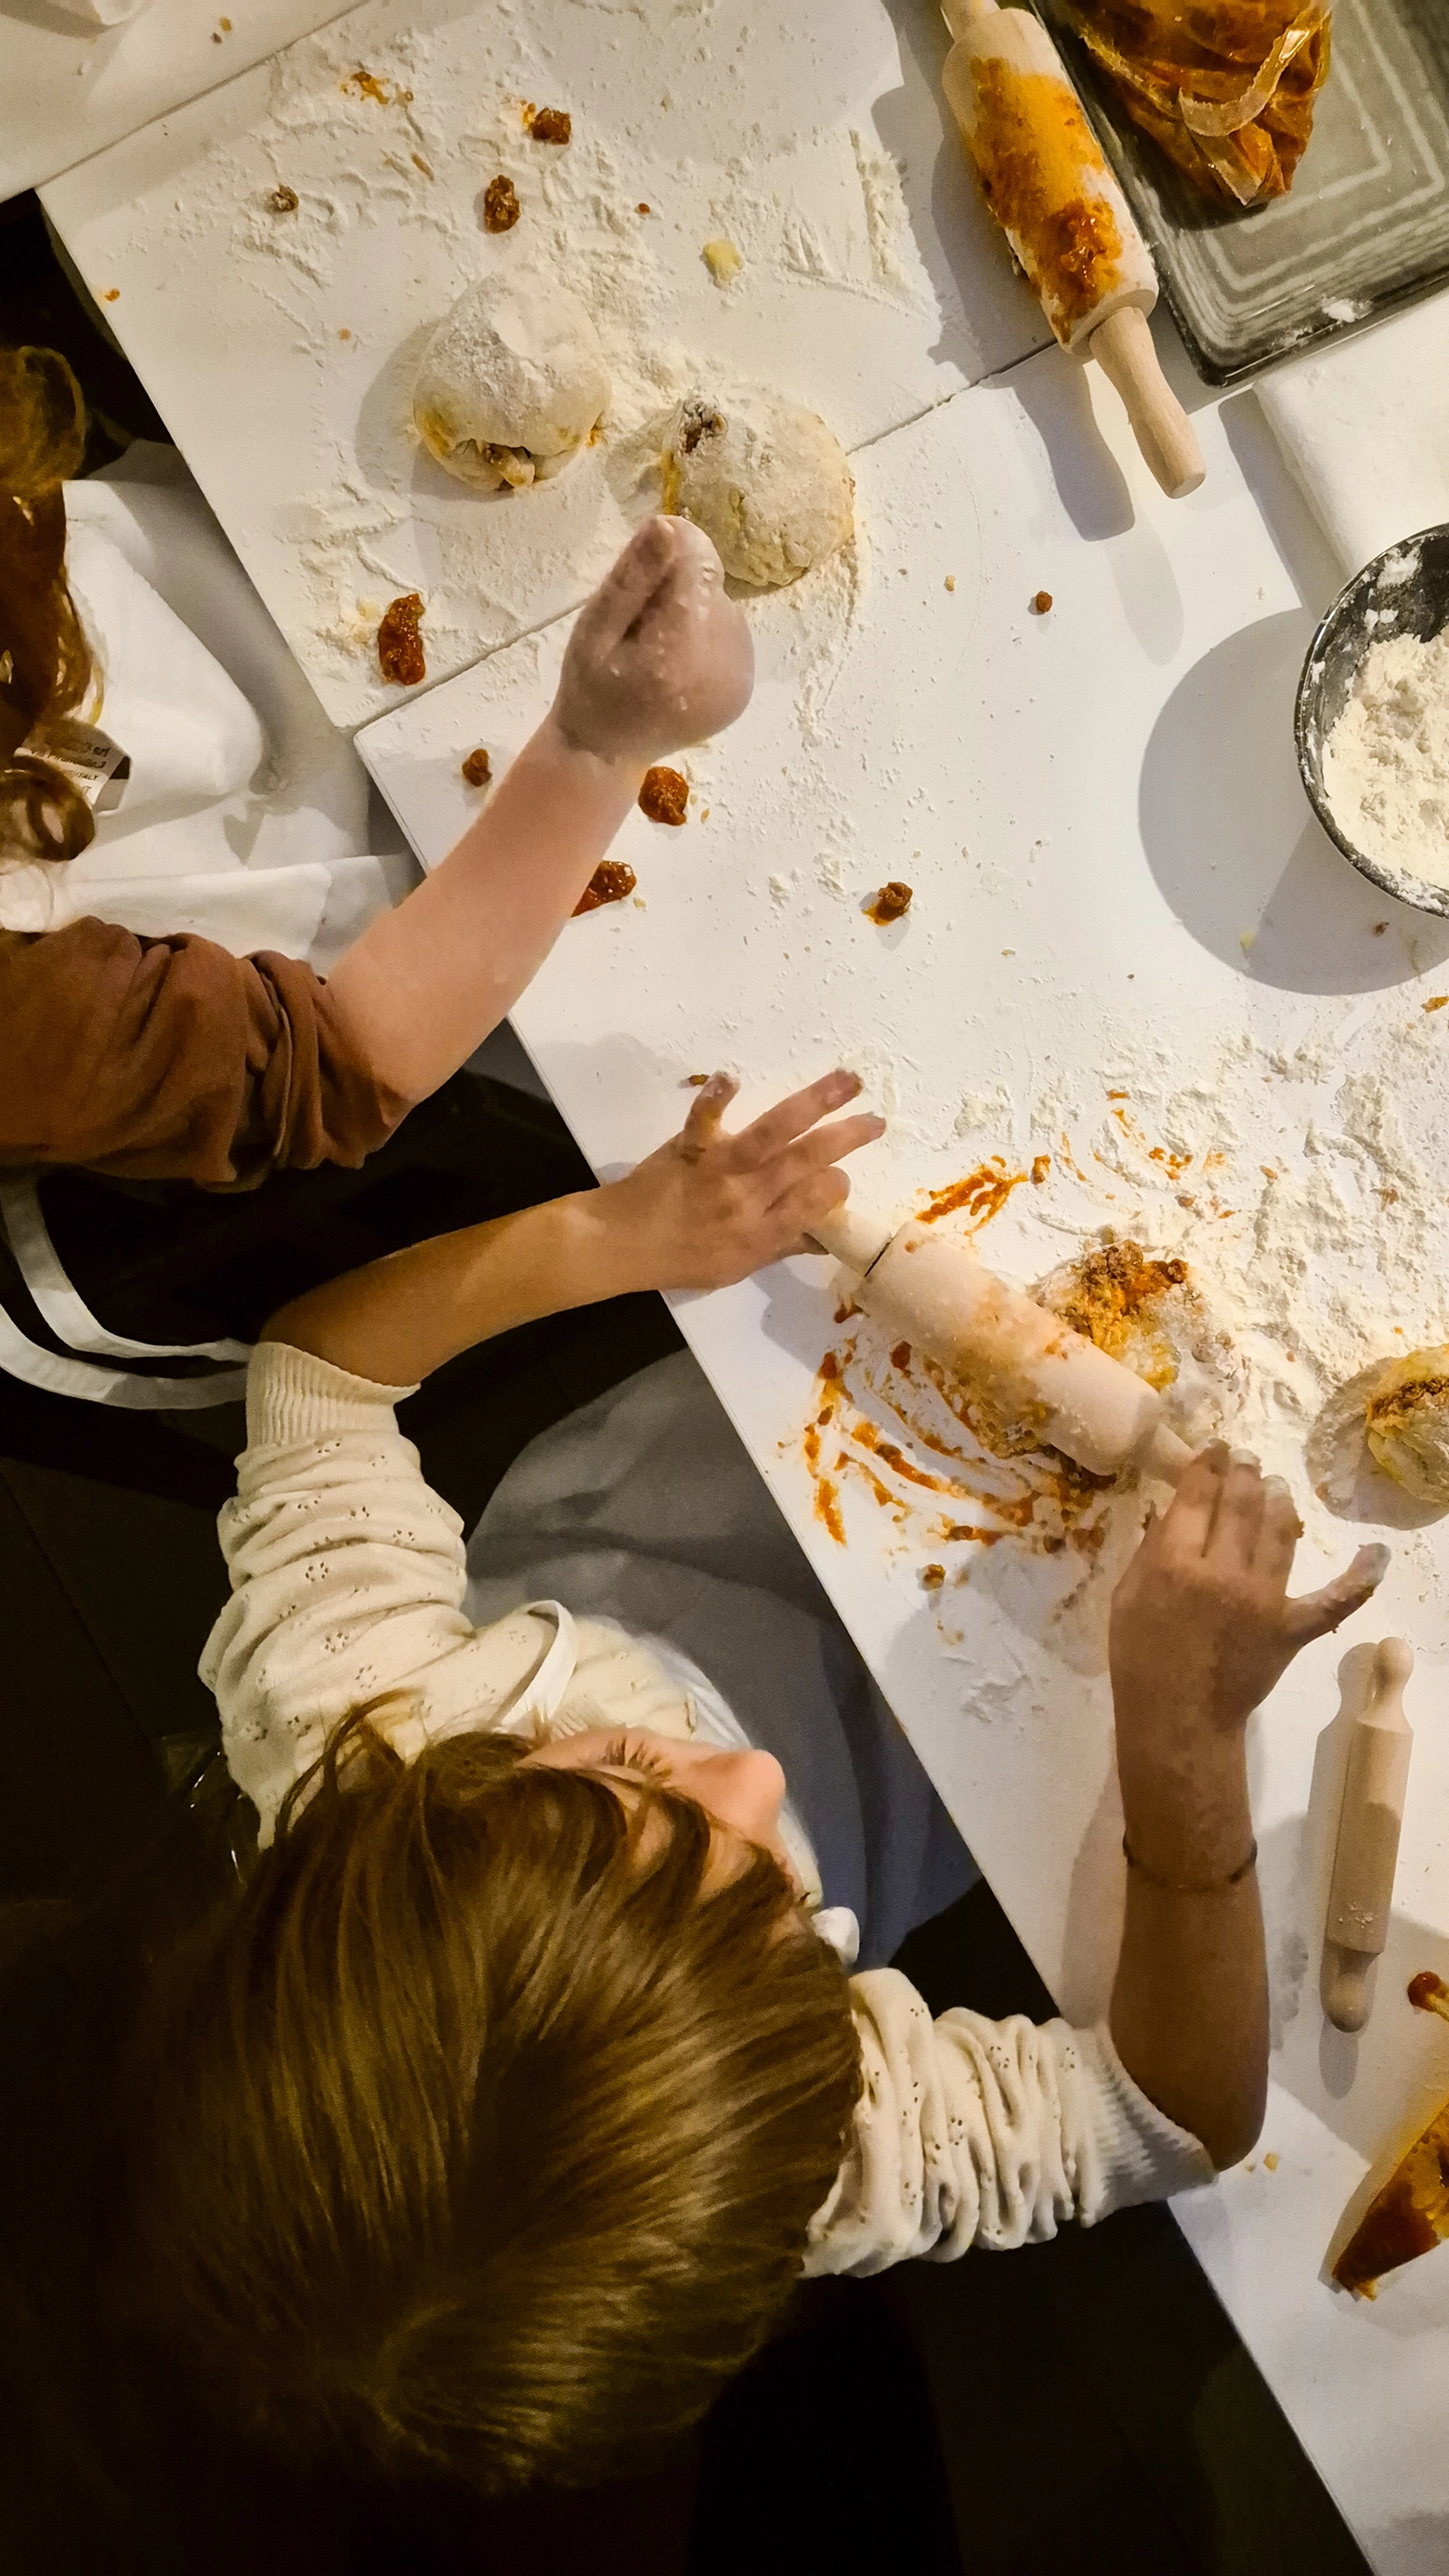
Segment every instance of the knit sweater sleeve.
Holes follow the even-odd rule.
[[[812,2225],[806,2272],[870,2274],[913,2256],[952,2260],[974,2243],[1002,2250],[1053,2237],[1062,2222],[1090,2225],[1117,2209],[1212,2180],[1213,2167],[1201,2144],[1158,2111],[1124,2069],[1105,2027],[1079,2031],[1060,2019],[1038,2026],[1019,2016],[999,2023],[959,2007],[935,2020],[908,1978],[882,1969],[852,1979],[852,2005],[862,2053],[863,2087],[848,2153],[833,2191]]]
[[[306,964],[271,952],[240,959],[197,935],[148,940],[89,917],[40,936],[0,931],[0,1165],[71,1164],[131,1178],[181,1178],[219,1189],[254,1183],[275,1167],[312,1168],[327,1160],[355,1168],[392,1132],[408,1105],[381,1090],[331,1004],[326,986]]]
[[[553,1619],[522,1607],[477,1629],[464,1608],[467,1572],[460,1520],[424,1479],[416,1449],[397,1428],[394,1404],[411,1390],[367,1381],[289,1345],[264,1341],[253,1355],[248,1378],[248,1444],[239,1465],[238,1490],[218,1519],[232,1590],[203,1651],[199,1673],[217,1697],[228,1767],[259,1811],[262,1843],[270,1842],[281,1801],[348,1715],[365,1708],[404,1760],[446,1735],[481,1729],[531,1732],[527,1693],[556,1634]],[[689,1731],[688,1706],[677,1685],[641,1644],[606,1620],[573,1621],[574,1670],[552,1728],[637,1724],[676,1734]]]

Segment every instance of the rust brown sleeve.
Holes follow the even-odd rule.
[[[277,1167],[311,1168],[326,1160],[354,1168],[394,1130],[408,1104],[381,1092],[331,1013],[326,987],[307,965],[269,952],[240,960],[198,935],[147,941],[89,917],[42,936],[0,931],[0,1165],[72,1164],[132,1178],[183,1178],[217,1189],[255,1184]]]

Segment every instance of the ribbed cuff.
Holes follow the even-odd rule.
[[[356,1376],[312,1354],[280,1342],[264,1341],[256,1347],[250,1364],[247,1388],[247,1427],[249,1448],[280,1447],[325,1439],[356,1431],[375,1437],[396,1404],[417,1391],[417,1386],[385,1386]]]
[[[1093,2216],[1105,2216],[1112,2209],[1163,2198],[1213,2181],[1216,2170],[1201,2141],[1168,2118],[1144,2093],[1121,2063],[1106,2024],[1074,2035],[1079,2051],[1094,2047],[1099,2081],[1094,2089],[1095,2124],[1106,2189],[1105,2206]]]

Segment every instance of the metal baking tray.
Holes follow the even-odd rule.
[[[1334,0],[1330,73],[1317,101],[1312,135],[1289,194],[1257,209],[1219,211],[1202,198],[1108,96],[1086,51],[1057,18],[1051,0],[1039,0],[1038,13],[1051,30],[1151,249],[1166,298],[1201,376],[1214,385],[1238,383],[1271,362],[1368,321],[1449,278],[1449,0]]]

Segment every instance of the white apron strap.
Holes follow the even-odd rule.
[[[49,1351],[27,1339],[0,1304],[0,1370],[45,1392],[137,1410],[197,1409],[245,1397],[247,1371],[242,1368],[221,1371],[204,1378],[143,1377],[137,1373],[95,1365]]]
[[[519,1733],[534,1725],[551,1725],[574,1676],[578,1654],[578,1637],[573,1615],[557,1600],[537,1600],[519,1606],[528,1614],[555,1622],[555,1635],[534,1677],[509,1709],[504,1725],[508,1733]]]
[[[249,1346],[227,1338],[187,1345],[140,1341],[110,1332],[92,1313],[68,1277],[49,1234],[34,1181],[27,1177],[0,1181],[0,1221],[28,1291],[40,1315],[52,1331],[73,1350],[120,1358],[157,1359],[167,1357],[201,1358],[245,1364],[250,1356]]]

